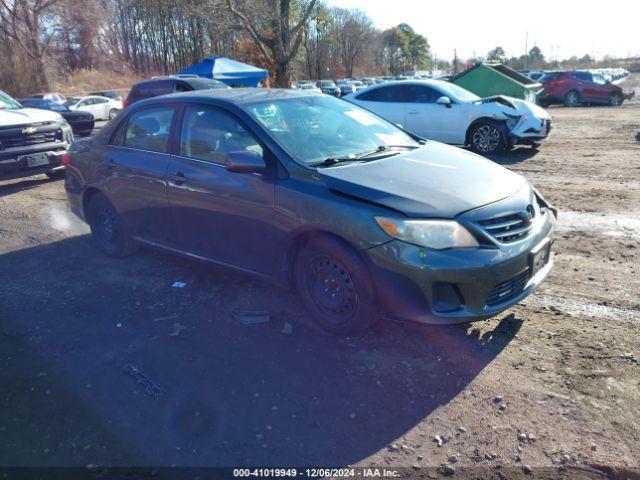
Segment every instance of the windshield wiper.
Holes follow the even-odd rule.
[[[310,164],[314,167],[329,167],[341,163],[355,162],[379,153],[385,152],[390,149],[400,149],[398,148],[414,149],[419,148],[419,145],[380,145],[375,150],[364,152],[358,154],[341,157],[329,157],[323,161]],[[384,156],[392,155],[390,154],[385,154]]]
[[[340,163],[344,163],[353,161],[357,161],[356,157],[350,156],[352,157],[329,157],[323,161],[317,162],[310,164],[310,166],[315,167],[329,167]]]
[[[412,145],[379,145],[375,150],[367,152],[362,153],[355,156],[356,159],[361,159],[369,157],[376,154],[385,152],[392,149],[415,149],[420,147]],[[387,154],[383,156],[388,156]]]

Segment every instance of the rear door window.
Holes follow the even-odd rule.
[[[158,107],[154,108],[145,108],[131,114],[129,118],[123,140],[123,145],[126,147],[163,153],[167,153],[171,126],[175,112],[174,107]],[[113,145],[117,139],[119,131],[116,131],[112,143]]]
[[[405,101],[405,91],[404,86],[398,85],[393,86],[381,87],[363,93],[357,96],[358,100],[377,102],[402,103]]]

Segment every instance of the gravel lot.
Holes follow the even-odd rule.
[[[551,108],[555,129],[540,150],[518,149],[495,160],[529,178],[561,211],[555,250],[556,271],[542,289],[521,304],[491,320],[460,327],[421,327],[392,323],[360,338],[336,339],[313,329],[295,295],[240,274],[146,249],[121,262],[101,256],[88,235],[88,228],[68,212],[62,181],[52,182],[43,176],[0,183],[0,466],[83,466],[87,465],[196,466],[374,465],[425,468],[434,479],[450,464],[458,477],[484,466],[484,479],[533,470],[536,478],[638,478],[640,451],[640,155],[640,102],[635,100],[619,108]],[[270,323],[248,327],[237,321],[237,312],[260,309],[272,315]],[[640,76],[634,75],[622,85],[639,90]],[[172,288],[174,281],[185,281],[185,288]]]

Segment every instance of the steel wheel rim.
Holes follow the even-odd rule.
[[[498,146],[500,142],[500,133],[497,128],[491,125],[483,125],[475,130],[472,139],[473,143],[477,150],[487,153],[495,150]]]
[[[310,296],[319,309],[330,316],[332,323],[340,324],[345,323],[350,319],[357,309],[358,298],[356,289],[350,274],[343,264],[337,260],[323,256],[314,259],[307,268],[307,285]]]
[[[117,217],[114,210],[105,205],[98,213],[95,223],[97,236],[100,242],[105,245],[113,245],[117,240],[119,233]]]

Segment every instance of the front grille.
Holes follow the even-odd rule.
[[[536,213],[532,206],[529,206],[526,213],[520,214],[512,214],[479,221],[476,223],[488,232],[492,237],[501,242],[505,243],[515,241],[526,236],[532,227],[531,220]]]
[[[19,131],[14,131],[9,134],[0,135],[0,144],[2,149],[17,148],[24,147],[46,143],[52,143],[57,141],[61,142],[63,139],[62,130],[58,129],[57,130],[53,130],[38,132],[31,134],[22,133]]]
[[[515,297],[522,292],[530,276],[529,269],[527,269],[514,277],[495,286],[488,296],[485,302],[488,307],[496,306]]]

